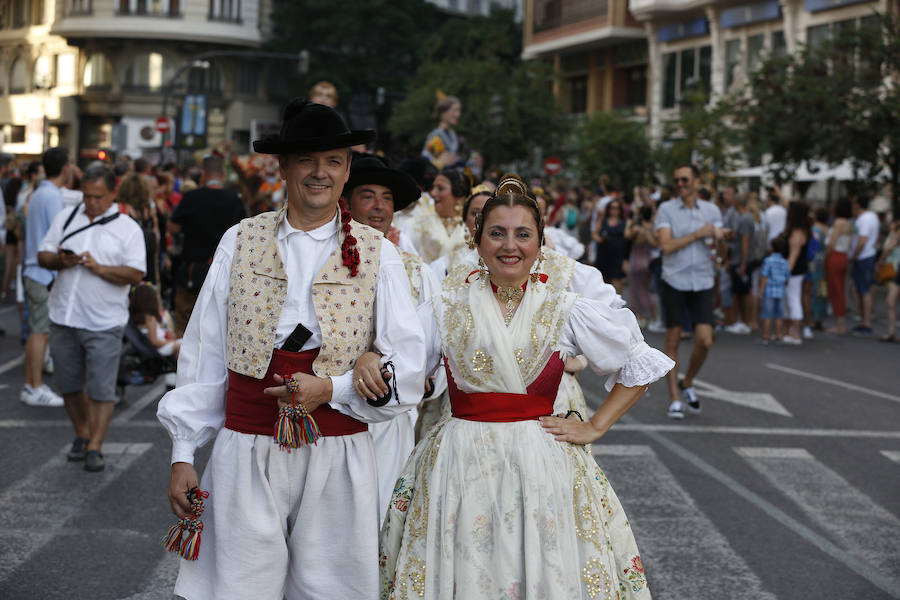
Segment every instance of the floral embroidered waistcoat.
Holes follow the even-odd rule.
[[[231,271],[227,313],[226,355],[228,370],[259,379],[264,378],[272,356],[279,320],[287,295],[287,277],[277,244],[277,231],[286,212],[283,208],[280,212],[268,212],[242,221],[238,229]],[[314,280],[312,287],[313,304],[322,339],[319,353],[313,364],[313,372],[319,376],[337,376],[348,371],[358,357],[370,347],[374,339],[375,316],[374,309],[382,233],[351,220],[351,234],[355,237],[360,260],[357,276],[351,277],[343,263],[340,242],[335,248]]]

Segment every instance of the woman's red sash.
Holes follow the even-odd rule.
[[[450,397],[453,417],[467,420],[485,422],[512,422],[537,419],[542,416],[548,416],[552,414],[554,398],[524,394],[500,393],[465,393],[460,391]]]
[[[229,370],[228,375],[228,389],[226,399],[226,428],[242,433],[273,436],[278,412],[277,398],[262,393],[265,388],[278,386],[274,379],[274,374],[283,375],[298,372],[313,374],[312,364],[318,354],[318,349],[299,352],[291,352],[275,349],[267,373],[262,380],[239,374]],[[367,425],[333,409],[328,404],[323,404],[310,414],[315,420],[323,436],[341,436],[367,431]]]

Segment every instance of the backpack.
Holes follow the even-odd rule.
[[[578,222],[578,213],[573,207],[568,207],[566,210],[566,225],[567,229],[572,230],[576,229]]]

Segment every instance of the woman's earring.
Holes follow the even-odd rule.
[[[479,256],[478,262],[479,270],[479,278],[484,284],[488,279],[489,273],[485,264],[482,257]]]
[[[540,272],[541,266],[544,260],[544,252],[543,247],[541,247],[538,260],[535,265],[532,273],[530,274],[530,278],[533,283],[536,283],[540,277]]]

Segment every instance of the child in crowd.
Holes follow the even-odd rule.
[[[786,257],[788,253],[788,242],[780,236],[773,239],[770,244],[771,252],[763,261],[760,276],[760,292],[761,316],[763,320],[762,339],[764,344],[769,342],[772,323],[773,318],[775,321],[775,340],[781,341],[783,334],[783,321],[785,309],[785,298],[786,286],[790,278],[790,270]]]
[[[181,339],[175,339],[170,327],[166,326],[168,315],[163,311],[159,296],[154,286],[147,284],[141,284],[133,289],[130,306],[131,321],[143,333],[162,356],[171,356],[177,360],[181,344]]]

